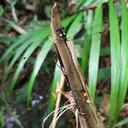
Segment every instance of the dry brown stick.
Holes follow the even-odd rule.
[[[88,100],[92,105],[93,109],[91,110],[94,110],[95,118],[96,116],[96,112],[95,114],[96,108],[90,95],[86,84],[85,85],[85,81],[83,77],[82,72],[79,65],[76,54],[75,50],[74,45],[73,39],[72,39],[68,41],[67,44],[69,48],[70,49],[74,64],[75,64],[76,68],[81,80],[82,84],[87,96],[88,96]]]
[[[89,92],[86,83],[85,85],[85,80],[84,79],[79,65],[76,54],[75,50],[74,43],[73,39],[72,39],[68,41],[67,42],[68,47],[71,52],[71,53],[73,60],[73,61],[75,65],[79,75],[84,89],[88,98],[88,102],[90,102],[92,106],[92,110],[94,114],[95,118],[97,118],[96,108],[90,95],[89,96]],[[82,123],[83,125],[83,117],[81,116],[79,116],[80,123],[81,127],[82,127],[84,128],[85,124],[83,127]],[[96,119],[97,121],[99,120],[97,119]]]
[[[87,88],[86,90],[87,86],[84,90],[83,80],[82,82],[81,76],[77,69],[77,68],[74,63],[73,60],[72,54],[67,44],[63,30],[61,24],[61,20],[60,18],[57,4],[55,4],[52,9],[51,26],[51,27],[54,37],[55,42],[54,43],[56,47],[57,52],[59,57],[59,60],[62,64],[63,72],[67,78],[69,82],[73,96],[74,96],[76,102],[76,106],[79,111],[79,113],[82,117],[82,120],[83,118],[85,123],[86,121],[87,126],[85,127],[92,128],[104,128],[103,124],[102,123],[99,119],[97,113],[96,115],[96,111],[94,108],[93,103],[89,103],[88,101],[92,102],[89,97],[89,94]],[[87,97],[85,97],[84,93],[87,93]]]
[[[55,128],[56,126],[56,121],[57,123],[56,119],[58,114],[57,115],[59,108],[62,94],[61,90],[63,90],[64,83],[65,79],[64,75],[62,73],[61,78],[59,84],[58,83],[56,91],[57,95],[56,99],[55,112],[54,113],[52,122],[50,128]]]

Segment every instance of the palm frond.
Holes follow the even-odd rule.
[[[10,94],[13,90],[13,88],[14,88],[19,76],[21,71],[23,68],[23,67],[27,61],[30,57],[37,47],[39,47],[41,43],[44,43],[43,39],[44,40],[47,36],[48,38],[49,33],[49,29],[46,29],[46,27],[42,28],[41,28],[33,32],[33,37],[32,35],[29,39],[29,42],[31,42],[29,46],[24,52],[22,55],[22,57],[19,63],[16,71],[13,78],[12,78],[11,82],[9,86],[10,90],[9,88],[10,91],[9,92]],[[22,44],[25,43],[27,42],[22,42]],[[29,33],[28,34],[29,36]]]

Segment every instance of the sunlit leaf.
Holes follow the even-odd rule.
[[[128,124],[128,117],[120,121],[115,125],[114,124],[114,128],[122,126]]]
[[[117,13],[114,4],[113,6],[113,1],[111,0],[109,2],[109,14],[110,30],[110,40],[111,56],[111,94],[110,109],[109,122],[109,126],[112,127],[115,123],[117,120],[117,114],[116,110],[118,106],[118,97],[119,99],[118,95],[119,87],[120,71],[120,38],[119,29]]]
[[[122,0],[122,22],[121,26],[122,24],[121,29],[122,27],[121,31],[122,29],[121,34],[121,60],[120,71],[121,69],[120,74],[121,72],[120,77],[120,84],[119,88],[118,103],[117,110],[116,112],[118,116],[120,112],[125,98],[127,90],[128,84],[128,79],[127,75],[128,71],[128,36],[126,36],[126,33],[128,33],[128,11],[126,5],[125,0]]]
[[[96,10],[94,20],[93,26],[97,25],[98,23],[99,25],[99,27],[93,28],[92,33],[98,32],[100,33],[95,34],[96,35],[92,35],[92,40],[90,53],[89,66],[89,80],[88,84],[89,86],[89,90],[93,99],[95,98],[95,94],[97,81],[98,72],[99,62],[101,42],[101,36],[100,31],[101,33],[102,29],[102,5],[99,5]]]

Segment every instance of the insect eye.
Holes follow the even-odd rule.
[[[60,34],[60,37],[64,36],[62,35],[64,34]]]

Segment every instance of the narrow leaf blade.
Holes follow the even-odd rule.
[[[100,33],[95,34],[96,35],[92,35],[92,40],[90,53],[89,66],[89,90],[93,99],[95,98],[96,87],[98,72],[99,62],[100,50],[101,40],[101,36],[100,31],[101,33],[102,29],[102,5],[99,5],[96,10],[95,16],[94,19],[94,24],[92,25],[96,26],[95,25],[99,24],[99,27],[93,28],[92,33],[98,32]]]
[[[27,99],[28,104],[31,98],[31,95],[34,82],[39,71],[43,62],[46,57],[52,46],[52,42],[50,41],[46,41],[44,45],[42,47],[39,54],[38,54],[35,64],[34,68],[29,81],[28,86],[28,91],[27,96],[28,94]]]
[[[120,41],[119,30],[118,19],[115,7],[112,0],[110,0],[109,3],[109,14],[110,30],[110,41],[111,57],[111,96],[110,107],[110,111],[109,126],[112,127],[115,123],[117,120],[116,110],[118,106],[118,95],[119,87],[120,71]]]

